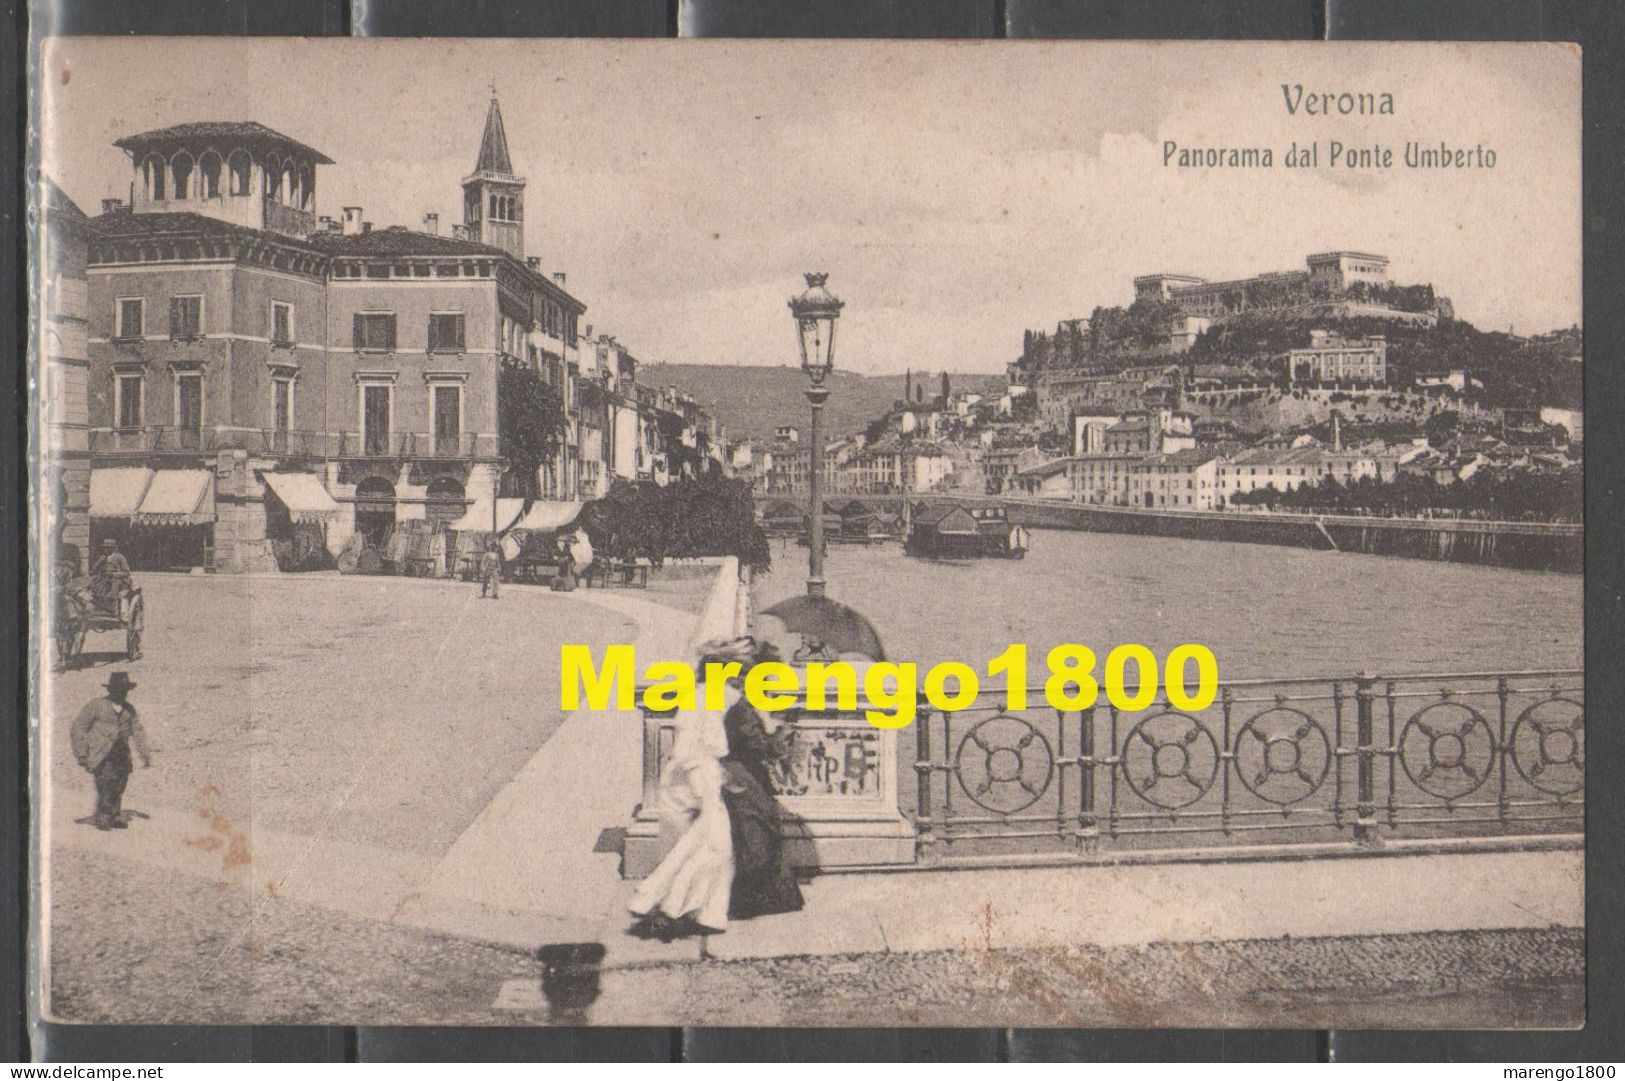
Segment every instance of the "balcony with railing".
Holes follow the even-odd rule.
[[[258,452],[292,458],[324,458],[333,456],[336,441],[334,433],[314,431],[278,429],[264,429],[259,434]]]
[[[384,458],[405,459],[431,459],[452,460],[495,456],[495,436],[472,433],[444,434],[416,432],[395,433],[347,432],[337,434],[336,457],[372,459]]]
[[[90,447],[92,455],[121,455],[179,454],[190,455],[211,453],[231,440],[215,430],[173,426],[150,425],[130,428],[92,429],[90,433]]]
[[[473,433],[433,433],[413,436],[413,456],[439,458],[468,458],[476,455],[477,436]]]
[[[329,458],[465,460],[497,456],[496,435],[472,433],[443,434],[418,432],[370,433],[277,429],[190,429],[173,426],[154,425],[119,429],[91,429],[90,452],[98,456],[148,456],[162,454],[190,455],[209,454],[228,447],[240,447],[252,453],[295,459],[325,459]]]

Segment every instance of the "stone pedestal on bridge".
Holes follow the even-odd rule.
[[[792,750],[783,768],[775,773],[775,793],[784,809],[783,830],[790,860],[798,869],[831,870],[906,864],[915,862],[916,827],[898,808],[898,730],[882,730],[868,723],[861,694],[857,710],[812,713],[794,709],[776,715],[792,729]],[[675,723],[669,715],[645,714],[643,798],[626,833],[623,849],[622,876],[641,879],[653,870],[675,838],[663,837],[658,814],[658,778],[675,740]]]

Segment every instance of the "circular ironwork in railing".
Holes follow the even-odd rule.
[[[1413,714],[1403,729],[1398,744],[1398,756],[1404,772],[1419,790],[1448,802],[1460,799],[1477,790],[1489,777],[1496,749],[1494,732],[1482,714],[1467,704],[1446,699],[1424,707]]]
[[[1122,762],[1125,779],[1132,791],[1143,800],[1166,810],[1176,810],[1196,802],[1212,789],[1221,759],[1218,743],[1206,727],[1190,715],[1173,711],[1165,711],[1142,719],[1129,731],[1123,745]],[[1188,789],[1188,794],[1169,795],[1170,788],[1168,782],[1179,782],[1179,789]]]
[[[1238,777],[1247,790],[1267,802],[1284,807],[1300,802],[1316,792],[1326,780],[1333,756],[1331,742],[1322,724],[1301,710],[1279,704],[1253,715],[1237,732],[1234,744],[1234,759]]]
[[[1518,715],[1509,739],[1513,763],[1519,775],[1533,787],[1548,794],[1566,796],[1580,791],[1584,781],[1584,708],[1582,702],[1557,694],[1529,706]],[[1568,716],[1551,719],[1536,716],[1548,706]],[[1560,778],[1554,782],[1554,773]]]
[[[959,744],[954,757],[954,772],[962,789],[980,807],[998,814],[1013,814],[1033,805],[1049,788],[1055,767],[1054,755],[1048,740],[1039,730],[1021,717],[1002,713],[981,720],[969,730]]]

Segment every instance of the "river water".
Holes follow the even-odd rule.
[[[1118,643],[1143,642],[1160,656],[1182,642],[1200,642],[1215,651],[1221,678],[1323,676],[1581,667],[1583,655],[1581,576],[1249,544],[1095,533],[1034,530],[1027,559],[942,562],[905,557],[899,544],[828,547],[828,595],[860,611],[876,626],[891,659],[928,664],[962,659],[979,670],[1012,642],[1025,642],[1031,650],[1030,670],[1042,673],[1044,651],[1061,642],[1082,642],[1102,657]],[[773,572],[757,580],[757,610],[805,589],[807,549],[775,539]]]

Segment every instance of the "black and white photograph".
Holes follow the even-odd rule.
[[[1580,51],[1569,44],[81,38],[45,41],[40,76],[36,380],[32,407],[34,984],[45,1020],[89,1024],[1141,1028],[1577,1029],[1586,1023]]]

